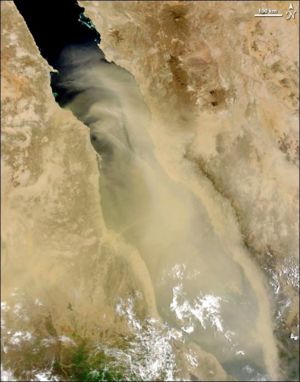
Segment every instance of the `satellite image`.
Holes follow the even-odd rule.
[[[10,0],[1,3],[1,381],[299,381],[299,1],[146,1]]]

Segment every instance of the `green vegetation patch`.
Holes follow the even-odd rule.
[[[103,351],[90,351],[87,345],[83,342],[72,351],[70,351],[70,359],[65,363],[56,361],[53,367],[53,375],[62,375],[70,381],[95,382],[104,381],[123,381],[127,378],[124,377],[124,370],[120,367],[117,368],[121,370],[115,370],[116,366],[112,367],[113,359],[105,355]]]

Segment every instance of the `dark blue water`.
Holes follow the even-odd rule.
[[[53,93],[57,102],[62,106],[66,104],[75,97],[78,93],[67,89],[63,84],[66,75],[71,72],[74,66],[70,60],[64,60],[62,53],[70,47],[83,49],[88,51],[89,57],[93,57],[93,61],[98,60],[102,62],[106,62],[104,55],[99,48],[100,36],[91,21],[84,14],[84,8],[80,7],[76,0],[53,0],[49,1],[29,0],[13,0],[16,6],[23,17],[42,55],[53,68],[57,70],[56,72],[51,72],[51,85]]]

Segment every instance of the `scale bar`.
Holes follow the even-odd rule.
[[[282,14],[256,14],[253,16],[258,17],[281,17],[284,15]]]

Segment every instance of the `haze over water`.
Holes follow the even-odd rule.
[[[162,319],[171,326],[182,331],[186,340],[195,343],[205,350],[214,354],[229,374],[239,379],[259,377],[277,379],[277,354],[273,335],[270,308],[262,274],[251,260],[237,233],[234,244],[222,241],[203,202],[189,184],[175,180],[163,169],[155,155],[149,132],[151,117],[132,76],[114,64],[107,64],[75,48],[65,53],[64,60],[70,59],[75,68],[64,78],[63,85],[77,96],[67,105],[78,118],[89,126],[92,143],[99,156],[101,206],[103,210],[105,224],[138,250],[149,271],[155,293],[157,309]]]

